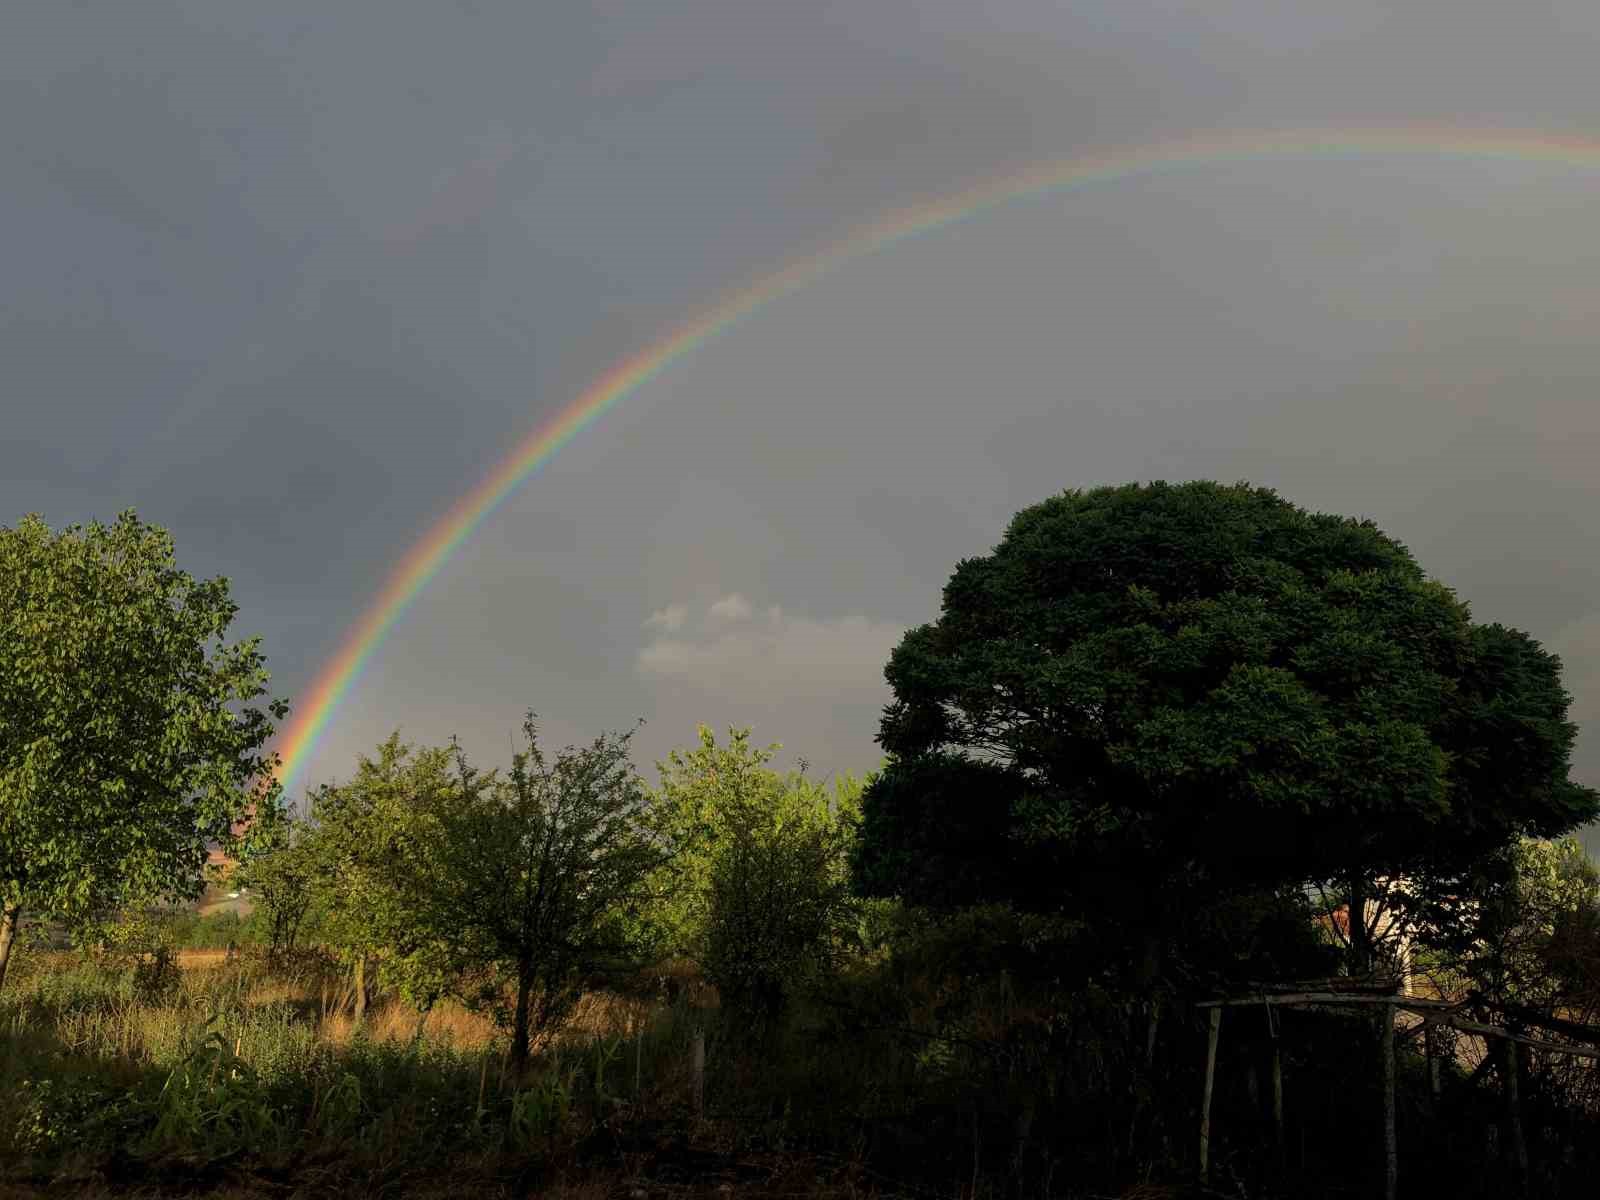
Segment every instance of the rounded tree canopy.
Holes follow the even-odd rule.
[[[1472,624],[1465,604],[1423,573],[1407,549],[1368,521],[1306,512],[1266,489],[1200,482],[1120,486],[1066,493],[1018,513],[992,555],[961,562],[946,587],[940,620],[907,633],[885,670],[895,698],[885,712],[879,738],[893,761],[865,802],[863,863],[908,837],[890,830],[897,823],[945,822],[953,797],[941,790],[932,809],[907,804],[906,783],[952,755],[992,764],[1009,783],[970,788],[965,804],[1006,809],[976,824],[1004,824],[1012,841],[1143,887],[1187,882],[1213,888],[1331,877],[1353,869],[1398,870],[1415,861],[1470,854],[1521,833],[1556,834],[1594,816],[1600,798],[1567,780],[1573,730],[1556,660],[1524,633]],[[936,834],[924,827],[913,838],[926,848]]]
[[[268,677],[256,641],[224,642],[236,610],[224,579],[197,581],[176,566],[170,535],[128,512],[108,526],[96,523],[53,531],[35,515],[0,531],[0,901],[73,917],[95,905],[197,894],[208,842],[226,840],[257,787],[270,788],[271,758],[263,749],[286,705],[250,706],[264,691]]]

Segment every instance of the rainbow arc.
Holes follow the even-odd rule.
[[[1542,132],[1472,131],[1435,125],[1386,128],[1293,130],[1202,136],[1040,164],[991,182],[904,209],[859,228],[821,252],[793,262],[724,297],[601,374],[584,391],[539,424],[409,546],[313,682],[280,741],[280,782],[290,791],[346,697],[411,604],[483,522],[567,444],[612,408],[686,355],[772,303],[811,284],[845,264],[1030,196],[1107,184],[1151,173],[1272,159],[1327,159],[1402,156],[1546,163],[1588,172],[1600,172],[1600,140]]]

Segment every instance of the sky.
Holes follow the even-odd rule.
[[[606,372],[729,294],[897,212],[1054,160],[1238,131],[1430,125],[1596,138],[1600,9],[1588,0],[1348,0],[1336,5],[1275,0],[849,0],[611,0],[549,4],[391,0],[113,3],[12,0],[0,49],[0,524],[35,510],[56,526],[133,509],[172,531],[186,569],[232,580],[240,633],[261,634],[278,695],[306,695],[416,539],[511,450]],[[823,773],[873,768],[886,655],[906,628],[932,619],[955,562],[992,549],[1014,511],[1068,488],[1157,478],[1251,480],[1310,508],[1373,518],[1487,620],[1523,627],[1563,657],[1580,732],[1575,776],[1600,786],[1600,239],[1600,156],[1584,163],[1417,154],[1219,161],[1028,197],[845,262],[695,348],[588,426],[484,522],[416,598],[332,716],[301,781],[336,780],[392,729],[426,744],[457,736],[481,764],[504,761],[529,707],[556,744],[645,720],[634,742],[641,767],[693,740],[696,723],[746,726]]]

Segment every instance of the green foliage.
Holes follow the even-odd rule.
[[[319,933],[340,955],[360,966],[364,988],[366,963],[371,962],[381,978],[421,1010],[429,1009],[448,989],[457,950],[458,921],[439,903],[441,889],[452,884],[442,873],[466,865],[448,857],[445,841],[448,820],[464,805],[463,781],[455,775],[453,752],[447,748],[416,749],[394,734],[379,747],[376,757],[362,757],[352,781],[319,789],[312,797],[310,829],[290,827],[279,849],[250,864],[250,876],[259,878],[264,867],[268,884],[282,891],[282,907],[316,904]]]
[[[914,905],[951,909],[996,902],[1012,902],[1024,907],[1049,908],[1056,888],[1037,845],[1024,843],[1015,835],[1019,806],[1028,784],[1022,774],[999,764],[976,761],[953,754],[935,752],[892,762],[866,785],[859,835],[852,845],[851,876],[856,890],[867,897],[899,897]]]
[[[718,849],[726,840],[737,814],[752,808],[778,813],[786,804],[811,800],[809,794],[790,796],[780,775],[767,766],[779,747],[758,748],[751,744],[748,730],[730,730],[729,745],[719,748],[713,731],[704,725],[697,728],[698,746],[689,750],[672,750],[664,761],[657,763],[659,782],[654,813],[664,843],[676,848],[673,856],[653,876],[652,914],[670,952],[694,956],[703,942],[710,878]]]
[[[270,945],[270,924],[258,911],[246,917],[232,910],[207,915],[191,912],[174,914],[172,921],[172,943],[177,949],[224,950],[230,947]]]
[[[524,724],[527,748],[514,756],[508,776],[477,774],[458,753],[459,787],[452,803],[441,808],[431,898],[437,929],[448,921],[454,927],[458,959],[476,969],[478,988],[469,994],[512,1032],[512,1059],[519,1072],[527,1062],[532,1037],[559,1026],[586,985],[634,971],[645,954],[637,937],[650,876],[669,855],[650,795],[641,785],[627,757],[631,733],[603,733],[587,746],[566,748],[549,757],[540,747],[532,713]],[[515,997],[514,1008],[503,1003],[507,986]]]
[[[176,567],[172,538],[127,512],[110,526],[94,523],[53,532],[35,515],[0,531],[0,911],[26,909],[77,920],[99,907],[197,895],[207,844],[224,839],[273,763],[262,750],[287,707],[277,700],[260,709],[248,703],[263,695],[268,676],[255,638],[230,644],[223,640],[236,612],[225,580],[197,581]]]
[[[1409,919],[1419,928],[1418,939],[1427,966],[1453,993],[1473,992],[1500,1011],[1506,1004],[1536,1007],[1551,1015],[1559,1011],[1600,1013],[1600,973],[1594,966],[1600,943],[1600,871],[1576,837],[1554,840],[1524,839],[1449,879],[1420,879],[1408,889]]]
[[[712,730],[701,725],[698,748],[673,752],[659,765],[661,813],[676,855],[653,880],[672,949],[697,961],[728,1006],[764,1020],[776,1015],[798,989],[828,978],[854,926],[854,913],[848,890],[848,856],[859,817],[863,784],[848,775],[837,779],[832,790],[797,773],[782,775],[767,766],[778,747],[753,748],[747,730],[732,729],[726,746],[719,746]]]
[[[924,772],[948,766],[962,777],[930,792],[939,820],[969,791],[987,878],[1011,868],[1058,881],[1054,896],[1149,923],[1149,897],[1203,896],[1360,872],[1395,873],[1424,861],[1463,859],[1525,831],[1561,832],[1595,815],[1600,796],[1567,780],[1572,736],[1556,661],[1523,634],[1471,626],[1465,605],[1419,569],[1407,550],[1369,522],[1304,512],[1268,490],[1208,483],[1152,484],[1069,492],[1018,513],[992,555],[961,562],[946,587],[940,620],[907,633],[885,671],[896,697],[883,718],[880,740],[893,757],[883,786],[868,795],[861,881],[871,889],[928,888],[908,850],[924,838],[923,812],[908,795]],[[995,764],[1009,774],[988,780],[956,758]],[[1030,847],[1029,855],[1008,853],[1007,840]]]
[[[777,1016],[797,990],[827,981],[836,965],[851,916],[846,869],[847,842],[839,824],[823,820],[774,821],[768,814],[752,813],[729,830],[713,861],[707,888],[701,967],[729,1007],[766,1020]]]
[[[311,822],[297,818],[276,792],[256,804],[247,824],[230,846],[237,862],[231,882],[234,886],[249,893],[254,906],[252,934],[263,938],[276,955],[292,951],[302,930],[320,900],[325,900],[328,866]]]

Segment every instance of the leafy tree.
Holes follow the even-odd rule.
[[[1600,871],[1575,837],[1554,840],[1526,839],[1473,863],[1470,869],[1448,880],[1428,880],[1418,889],[1410,917],[1419,927],[1419,942],[1438,971],[1446,994],[1474,993],[1493,1009],[1503,1011],[1507,1005],[1541,1010],[1547,1015],[1595,1003],[1593,964],[1584,972],[1584,961],[1594,944],[1593,931],[1600,927]]]
[[[372,987],[379,976],[425,1014],[446,991],[452,972],[457,934],[439,905],[445,822],[462,800],[462,783],[454,769],[454,753],[448,748],[417,749],[394,734],[378,747],[376,757],[361,757],[355,776],[347,783],[323,787],[311,799],[311,832],[297,852],[303,867],[291,859],[283,864],[282,871],[306,870],[313,879],[321,933],[354,970],[356,1021],[363,1020]]]
[[[764,1023],[776,1016],[797,988],[826,975],[852,912],[848,888],[848,850],[859,812],[861,784],[848,775],[837,780],[833,791],[799,773],[781,774],[768,766],[777,747],[755,748],[747,730],[730,730],[727,746],[719,746],[711,729],[701,725],[698,748],[673,752],[659,765],[661,810],[678,855],[656,877],[674,949],[695,959],[730,1008]]]
[[[254,919],[265,924],[268,951],[275,956],[292,950],[319,893],[325,874],[313,825],[298,817],[283,802],[281,791],[276,791],[254,804],[249,820],[238,832],[230,847],[238,864],[231,879],[242,890],[248,889],[254,903]]]
[[[527,1065],[532,1037],[557,1027],[589,981],[636,967],[640,956],[638,914],[649,894],[648,879],[669,854],[650,802],[628,759],[630,733],[603,733],[587,746],[566,748],[550,757],[539,746],[534,715],[523,724],[528,747],[514,756],[508,776],[478,774],[459,756],[461,789],[441,820],[437,903],[456,925],[463,960],[483,965],[482,986],[475,997],[512,1031],[511,1064],[518,1073]],[[501,999],[508,984],[515,999],[506,1010]]]
[[[987,811],[966,821],[985,830],[986,877],[1026,868],[1057,902],[1094,906],[1142,931],[1148,971],[1159,957],[1160,935],[1198,898],[1316,879],[1346,879],[1359,902],[1364,880],[1431,862],[1465,859],[1521,834],[1556,835],[1594,816],[1600,796],[1567,780],[1573,735],[1557,661],[1523,633],[1471,624],[1466,606],[1370,522],[1305,512],[1267,490],[1205,482],[1074,490],[1018,513],[992,555],[961,562],[945,589],[940,620],[907,633],[885,670],[894,694],[879,734],[892,762],[866,797],[858,879],[880,892],[935,871],[893,866],[922,837],[923,812],[909,793],[928,772],[971,782],[967,805]],[[953,838],[936,847],[948,862],[961,848]],[[961,803],[938,793],[940,813]],[[1005,774],[980,777],[978,762]]]
[[[177,567],[171,536],[127,511],[110,526],[96,523],[53,531],[36,515],[0,531],[0,983],[23,908],[67,920],[81,919],[95,908],[198,895],[208,844],[225,838],[274,762],[263,749],[288,707],[280,700],[255,708],[268,678],[256,638],[228,644],[224,639],[237,610],[225,579],[197,581]]]

